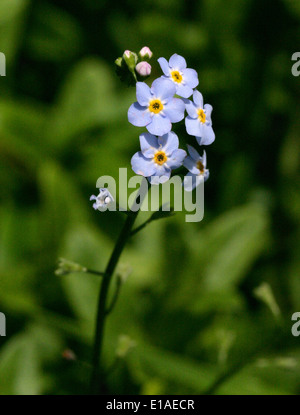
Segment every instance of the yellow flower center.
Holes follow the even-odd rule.
[[[163,164],[167,161],[167,157],[164,151],[158,151],[154,156],[154,160],[158,165],[162,165]]]
[[[156,114],[163,110],[163,106],[162,102],[158,99],[154,99],[150,101],[149,106],[148,108],[150,112],[152,112]]]
[[[179,83],[181,83],[183,78],[180,72],[175,70],[171,72],[171,76],[174,82]]]
[[[205,170],[203,163],[199,160],[196,165],[199,170],[200,170],[200,174],[203,175]]]
[[[206,118],[206,114],[204,113],[203,109],[198,109],[197,112],[199,121],[202,123],[205,123]]]

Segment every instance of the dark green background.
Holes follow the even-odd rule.
[[[127,109],[135,99],[135,91],[122,85],[114,72],[114,61],[126,49],[138,51],[147,44],[154,52],[153,67],[155,76],[160,74],[156,59],[178,53],[199,73],[199,87],[206,101],[214,106],[213,119],[216,141],[207,149],[210,178],[205,187],[205,216],[201,223],[187,224],[182,214],[152,224],[133,239],[122,256],[122,262],[131,265],[133,271],[123,288],[118,304],[107,325],[104,357],[109,373],[105,387],[108,393],[174,394],[178,393],[265,394],[296,394],[300,392],[300,339],[291,335],[291,315],[300,309],[299,80],[291,74],[291,55],[299,49],[300,2],[290,0],[201,0],[102,1],[98,0],[0,0],[0,49],[7,57],[7,76],[0,79],[0,309],[7,316],[7,337],[0,338],[0,394],[81,394],[87,392],[92,336],[99,280],[93,275],[77,274],[60,277],[54,275],[57,257],[65,257],[96,269],[103,269],[124,219],[121,213],[102,214],[93,210],[88,198],[94,193],[97,178],[105,174],[117,176],[118,167],[130,167],[130,158],[139,148],[138,136],[141,130],[127,123]],[[112,370],[119,334],[127,334],[137,346]],[[78,357],[76,362],[64,361],[61,351],[72,348]]]

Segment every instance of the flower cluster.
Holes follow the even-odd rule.
[[[191,145],[187,146],[189,155],[183,150],[179,149],[179,143],[178,136],[172,131],[172,125],[185,119],[186,133],[195,137],[199,146],[211,144],[215,139],[211,118],[212,106],[203,102],[203,95],[195,88],[199,85],[198,74],[194,69],[188,68],[185,60],[182,56],[175,54],[167,61],[164,57],[157,60],[164,74],[152,82],[151,88],[144,82],[136,82],[136,95],[137,101],[131,105],[128,111],[128,119],[131,124],[140,127],[146,127],[149,133],[143,133],[139,136],[141,151],[135,153],[131,160],[132,168],[135,173],[147,177],[151,184],[157,184],[162,183],[169,179],[172,170],[182,166],[186,167],[189,171],[185,177],[184,184],[185,190],[191,191],[201,182],[205,181],[209,176],[209,172],[206,168],[206,154],[204,150],[202,157]],[[187,99],[192,96],[193,100]]]
[[[146,79],[151,73],[152,67],[148,61],[152,59],[153,53],[149,48],[145,46],[140,50],[138,54],[129,50],[125,50],[122,56],[115,60],[117,74],[120,78],[122,82],[125,82],[128,86],[135,85],[138,80]]]
[[[87,268],[79,264],[72,261],[68,260],[64,258],[60,258],[58,262],[58,266],[56,270],[55,269],[55,274],[59,276],[67,275],[68,274],[78,272],[87,272]]]

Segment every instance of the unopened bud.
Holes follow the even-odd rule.
[[[151,59],[153,54],[149,47],[145,46],[140,50],[139,55],[140,57],[144,59]]]
[[[68,260],[63,258],[60,258],[58,262],[58,267],[55,271],[55,274],[59,276],[61,276],[76,272],[87,272],[87,268],[79,264]]]
[[[148,62],[144,61],[143,61],[139,63],[138,63],[135,68],[137,73],[141,76],[145,77],[150,75],[151,73],[151,66]]]
[[[112,201],[111,197],[107,196],[104,201],[104,202],[106,205],[112,202]]]
[[[125,55],[123,56],[129,58],[130,57],[132,52],[129,50],[125,50],[123,55]]]
[[[122,57],[120,57],[115,60],[115,64],[119,67],[123,66],[122,65]]]
[[[128,67],[131,71],[133,71],[136,65],[138,58],[136,54],[137,53],[132,52],[128,50],[125,50],[124,54],[123,52],[123,58]]]

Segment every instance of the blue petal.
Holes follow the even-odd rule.
[[[153,185],[158,185],[160,184],[159,180],[159,176],[158,176],[152,175],[154,176],[151,176],[147,178],[150,184]]]
[[[176,92],[176,87],[172,81],[166,78],[162,77],[161,77],[157,79],[152,83],[151,90],[155,97],[158,98],[167,103],[168,101],[172,99]]]
[[[151,122],[151,115],[149,111],[148,111],[146,107],[142,107],[138,102],[135,102],[135,103],[131,105],[128,111],[128,121],[135,126],[136,126],[140,127],[145,126]]]
[[[184,160],[187,154],[184,150],[180,149],[176,149],[178,150],[175,150],[170,158],[169,157],[166,163],[169,168],[174,169],[178,168],[181,166],[182,166]]]
[[[171,173],[169,172],[170,173],[165,173],[165,174],[159,177],[159,182],[162,184],[169,180],[170,176]]]
[[[169,76],[170,76],[170,68],[168,63],[166,59],[162,57],[158,59],[158,62],[164,74],[164,75]]]
[[[202,138],[198,136],[195,136],[196,139],[198,144],[200,145],[198,146],[202,145]]]
[[[165,163],[161,165],[157,165],[159,164],[154,163],[155,167],[155,173],[154,175],[160,176],[165,175],[169,175],[171,174],[171,170]]]
[[[167,133],[171,130],[172,126],[172,125],[170,121],[167,117],[164,117],[159,114],[155,114],[152,118],[152,122],[147,125],[147,130],[152,134],[159,136],[161,136]]]
[[[203,152],[203,156],[201,157],[201,161],[204,167],[205,168],[206,168],[207,162],[207,158],[205,150]]]
[[[150,177],[148,177],[148,181],[152,184],[150,185],[157,185],[161,183],[164,183],[169,180],[171,172],[171,171],[167,172],[163,173],[165,174],[159,175],[154,175]]]
[[[205,170],[204,175],[204,182],[208,179],[210,174],[209,171],[210,170]]]
[[[140,139],[141,151],[144,157],[149,158],[153,158],[155,153],[159,147],[158,141],[157,137],[149,133],[142,133],[139,138]]]
[[[202,129],[201,140],[201,145],[209,145],[214,142],[215,138],[215,134],[211,126],[207,125],[204,124]]]
[[[199,174],[200,172],[196,165],[195,161],[189,156],[188,156],[184,159],[183,163],[184,167],[188,169],[192,174]]]
[[[211,123],[211,113],[213,109],[213,107],[209,104],[205,104],[204,107],[205,112],[206,116],[206,120]]]
[[[188,115],[185,119],[185,123],[187,132],[189,135],[198,136],[200,136],[201,138],[202,132],[201,123],[197,120],[199,119],[193,119],[189,116]]]
[[[138,103],[142,106],[148,106],[149,101],[151,98],[152,97],[150,88],[146,83],[142,82],[137,82],[136,87],[136,95]]]
[[[185,59],[181,56],[177,54],[173,54],[170,59],[169,61],[169,65],[170,67],[175,69],[182,70],[186,68],[187,66]]]
[[[188,68],[183,70],[183,78],[185,83],[193,89],[194,88],[199,84],[199,81],[197,72],[193,69]]]
[[[181,121],[184,117],[185,106],[183,101],[182,100],[177,98],[173,98],[169,103],[165,105],[163,111],[165,115],[169,118],[171,122],[177,122]]]
[[[197,108],[199,108],[203,109],[203,98],[202,94],[198,91],[196,91],[198,90],[194,91],[193,96],[194,103],[196,104]]]
[[[158,142],[161,146],[164,151],[165,151],[167,156],[171,156],[173,152],[174,151],[178,149],[179,144],[179,140],[177,135],[172,131],[171,131],[167,134],[163,135],[163,136],[158,138]]]
[[[189,116],[192,118],[197,119],[198,117],[197,108],[195,104],[191,101],[186,99],[184,99],[185,107]]]
[[[191,145],[187,144],[187,146],[189,154],[194,161],[196,162],[200,159],[200,155],[199,154]]]
[[[181,84],[178,85],[176,93],[177,95],[182,97],[184,98],[188,98],[192,95],[193,91],[193,90],[189,85],[185,85],[181,83]]]
[[[141,152],[136,152],[138,153],[135,153],[131,160],[131,163],[133,171],[137,174],[146,177],[150,176],[156,172],[155,167],[153,161],[150,159],[145,158]]]
[[[189,192],[193,190],[196,186],[196,179],[197,175],[195,175],[190,172],[188,172],[186,176],[184,178],[183,187],[184,185],[184,190]]]

